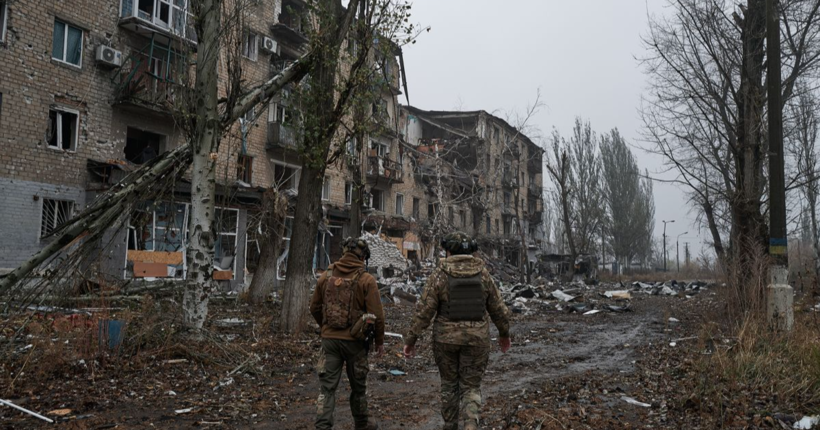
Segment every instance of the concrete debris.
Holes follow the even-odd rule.
[[[408,261],[394,243],[383,239],[377,235],[369,233],[365,233],[362,237],[367,243],[371,253],[370,259],[368,261],[368,268],[375,269],[377,278],[387,278],[397,276],[403,276],[410,265]]]
[[[582,315],[592,315],[603,311],[601,310],[591,310],[586,312]]]
[[[801,420],[795,423],[793,427],[795,429],[806,429],[806,430],[814,428],[816,425],[820,424],[820,416],[804,416]]]
[[[562,301],[567,302],[571,301],[575,299],[576,298],[559,290],[556,290],[551,293],[552,297],[553,297]]]

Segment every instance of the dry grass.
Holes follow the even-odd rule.
[[[720,422],[729,423],[735,417],[755,413],[815,414],[820,411],[820,314],[811,310],[814,303],[814,294],[799,295],[796,299],[794,328],[790,333],[773,330],[766,321],[765,309],[769,259],[761,253],[751,260],[743,270],[729,268],[726,287],[716,290],[716,301],[721,304],[718,312],[703,327],[700,346],[704,353],[695,363],[700,375],[697,387],[698,395],[703,401],[700,408],[719,415]],[[737,279],[747,279],[743,283]]]

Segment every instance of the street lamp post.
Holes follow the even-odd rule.
[[[680,273],[679,256],[679,238],[683,235],[690,233],[688,231],[678,235],[676,239],[676,258],[677,272]]]
[[[664,272],[667,272],[667,259],[666,238],[666,231],[667,223],[674,223],[675,221],[676,220],[665,221],[667,220],[662,220],[662,221],[664,225],[663,236],[663,260],[664,258],[663,264]]]

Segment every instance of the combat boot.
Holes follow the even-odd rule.
[[[355,426],[355,430],[378,430],[378,426],[375,421],[368,419],[367,423],[363,425],[356,424]]]

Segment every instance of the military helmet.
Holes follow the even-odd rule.
[[[458,231],[447,234],[441,239],[441,247],[445,250],[455,255],[462,254],[472,254],[478,250],[478,246],[475,240],[465,233]]]
[[[355,238],[349,237],[342,241],[342,247],[343,253],[351,252],[357,255],[363,260],[368,260],[370,257],[370,252],[369,247],[366,241],[362,238]]]

